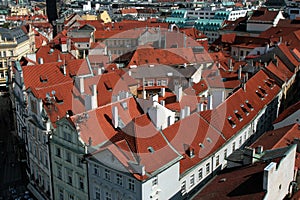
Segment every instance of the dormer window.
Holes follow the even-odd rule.
[[[259,89],[266,97],[268,95],[265,89],[264,89],[260,86],[259,85]]]
[[[256,94],[259,95],[257,96],[261,98],[261,100],[264,100],[264,95],[257,90],[256,89]]]
[[[226,119],[228,119],[228,121],[233,129],[234,127],[235,129],[236,125],[234,121],[233,121],[231,116],[230,116]]]
[[[242,110],[246,115],[247,117],[249,114],[249,112],[248,111],[242,103],[240,106]]]
[[[146,149],[151,153],[154,153],[155,151],[152,146],[150,146]]]
[[[248,108],[250,108],[251,111],[254,110],[253,106],[250,104],[248,100],[245,101],[245,102]]]
[[[235,110],[235,114],[239,121],[242,121],[243,120],[242,116],[238,113],[238,110]]]
[[[46,83],[48,80],[47,81],[47,76],[42,75],[40,76],[40,80],[42,83]]]

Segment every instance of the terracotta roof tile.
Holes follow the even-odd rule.
[[[292,114],[299,110],[300,108],[300,101],[298,101],[298,102],[285,109],[282,113],[280,113],[278,117],[273,123],[274,124],[278,123],[282,121]]]

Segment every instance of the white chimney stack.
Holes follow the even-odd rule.
[[[181,121],[183,118],[184,120],[185,114],[185,109],[181,109],[180,116]]]
[[[176,99],[179,103],[180,102],[182,98],[182,92],[183,94],[182,89],[183,88],[179,85],[175,85],[175,91]]]
[[[207,110],[212,110],[213,108],[213,95],[209,95],[208,98],[207,106]]]
[[[94,84],[92,86],[92,90],[91,105],[92,109],[94,109],[98,107],[97,100],[97,86],[98,85]]]
[[[114,128],[117,128],[119,126],[118,123],[119,119],[118,121],[118,107],[116,106],[115,105],[112,109],[112,122],[114,126]]]
[[[238,80],[241,80],[242,74],[242,66],[240,64],[238,71]]]
[[[97,68],[97,74],[100,75],[102,74],[102,70],[99,66],[99,68]]]
[[[81,77],[79,79],[79,90],[82,95],[84,92],[84,79],[85,78]]]
[[[165,96],[165,88],[161,88],[160,94],[162,98],[163,97]]]
[[[190,106],[185,106],[184,110],[185,108],[185,117],[186,117],[190,115]]]

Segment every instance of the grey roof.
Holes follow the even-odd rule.
[[[29,39],[29,38],[25,32],[20,28],[8,29],[4,28],[0,28],[0,33],[3,40],[7,39],[5,40],[10,41],[14,41],[14,37],[16,39],[17,43],[18,44],[19,44]]]
[[[182,77],[189,78],[196,72],[197,68],[195,67],[190,66],[185,68],[177,68],[169,66],[161,65],[155,65],[154,67],[142,66],[138,66],[137,68],[131,69],[130,70],[132,73],[132,77],[137,78],[135,79],[147,78],[164,77],[168,76],[173,77]]]

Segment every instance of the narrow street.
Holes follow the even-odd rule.
[[[10,99],[8,96],[0,96],[0,199],[13,199],[17,197],[26,191],[26,186],[27,182],[25,177],[25,170],[24,165],[18,161],[18,142],[14,132],[13,123],[13,117]]]

